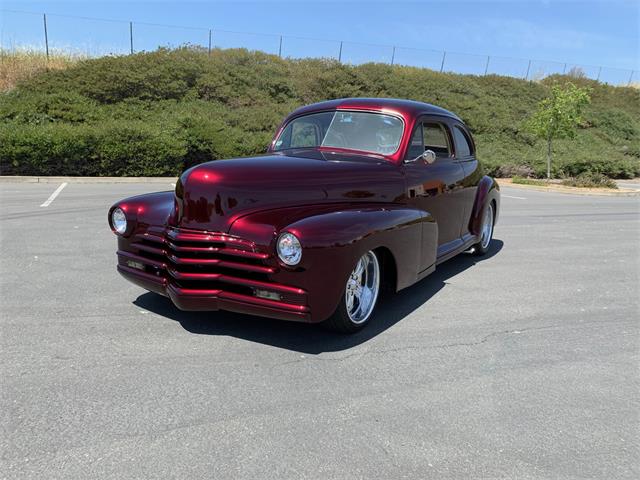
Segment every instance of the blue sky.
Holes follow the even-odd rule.
[[[43,44],[42,20],[40,16],[6,11],[15,10],[49,13],[48,28],[51,47],[93,54],[126,52],[129,48],[129,20],[134,21],[134,46],[136,50],[152,49],[160,45],[174,46],[186,43],[207,45],[208,29],[213,28],[213,46],[255,48],[277,53],[280,40],[278,34],[284,34],[282,50],[284,56],[338,56],[341,39],[343,43],[342,60],[355,63],[371,60],[389,62],[393,53],[391,45],[396,45],[395,62],[438,68],[445,49],[447,66],[451,70],[475,73],[482,72],[486,66],[486,55],[491,54],[490,71],[520,75],[527,66],[527,61],[501,57],[512,57],[539,60],[558,60],[558,64],[534,61],[533,69],[562,70],[565,63],[582,65],[592,77],[599,66],[640,69],[639,50],[640,1],[595,1],[427,1],[410,3],[372,0],[343,2],[313,1],[284,2],[156,1],[30,1],[0,0],[0,21],[2,46],[6,48],[24,45],[41,48]],[[67,18],[59,15],[96,17],[123,21],[113,22]],[[231,32],[257,32],[277,35],[250,35]],[[176,26],[202,27],[184,30]],[[175,28],[148,24],[169,24]]]

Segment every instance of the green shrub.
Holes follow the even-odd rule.
[[[615,181],[601,174],[595,173],[586,173],[580,175],[577,177],[563,180],[562,183],[564,185],[577,187],[598,188],[606,188],[617,189],[618,187]]]
[[[41,75],[24,83],[23,88],[30,91],[52,93],[64,91],[73,91],[102,103],[114,103],[129,98],[145,100],[179,99],[184,97],[193,86],[203,70],[202,55],[196,50],[183,48],[176,51],[162,49],[149,53],[140,53],[135,55],[114,57],[108,56],[79,62],[74,67]]]
[[[4,175],[16,174],[27,175],[117,176],[150,176],[177,175],[182,171],[184,158],[187,150],[184,142],[174,136],[171,132],[157,129],[138,122],[125,124],[115,122],[99,126],[77,126],[50,124],[35,126],[29,125],[16,129],[3,125],[0,129],[0,173]]]
[[[0,104],[0,120],[14,120],[20,123],[38,124],[58,121],[72,123],[76,123],[90,121],[95,118],[94,113],[97,106],[93,101],[75,92],[46,93],[30,94],[19,90],[6,94]]]
[[[96,132],[93,127],[83,126],[60,125],[48,123],[41,125],[24,125],[19,128],[5,124],[0,126],[0,173],[4,175],[18,174],[23,175],[96,175],[100,170],[95,152],[96,138]]]
[[[97,158],[101,172],[108,172],[112,175],[121,176],[153,176],[176,175],[181,173],[187,150],[184,140],[175,136],[171,130],[154,128],[142,123],[136,122],[127,124],[114,123],[106,126],[100,131],[96,147]]]
[[[595,156],[592,158],[585,158],[576,160],[566,161],[559,168],[559,176],[577,177],[584,174],[587,175],[594,174],[603,175],[610,178],[618,178],[622,179],[634,178],[640,175],[640,162],[631,158],[619,157],[612,155],[608,158],[606,152],[601,156]]]
[[[327,99],[354,96],[409,98],[442,106],[457,113],[472,128],[479,156],[488,174],[499,176],[543,177],[545,173],[544,145],[524,128],[537,103],[547,95],[550,84],[569,80],[560,76],[538,83],[505,77],[446,74],[425,69],[372,63],[356,66],[345,65],[329,59],[284,60],[272,55],[240,49],[204,51],[194,47],[72,62],[68,68],[35,74],[0,96],[0,171],[4,174],[61,175],[172,175],[202,161],[264,153],[273,134],[285,115],[298,106]],[[571,78],[572,82],[592,89],[592,104],[587,108],[575,139],[559,140],[554,144],[553,176],[576,177],[589,172],[615,178],[640,176],[640,90],[614,87],[583,79]]]
[[[614,108],[596,112],[591,112],[590,119],[590,127],[595,127],[602,130],[604,134],[615,140],[632,141],[637,140],[640,133],[638,129],[638,120],[633,118],[630,114],[618,108]]]

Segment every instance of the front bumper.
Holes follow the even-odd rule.
[[[310,309],[307,303],[307,292],[302,289],[273,282],[271,277],[280,267],[270,254],[258,251],[256,245],[249,241],[225,234],[181,229],[150,227],[147,231],[133,235],[130,239],[120,238],[117,271],[131,282],[147,290],[169,297],[180,310],[207,311],[223,310],[280,319],[307,322],[311,321]],[[256,295],[260,292],[268,292],[277,299],[262,298]]]

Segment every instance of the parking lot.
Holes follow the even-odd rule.
[[[5,478],[337,478],[463,478],[640,478],[640,197],[577,196],[503,187],[502,210],[491,253],[483,259],[464,254],[440,266],[432,276],[382,303],[372,326],[355,336],[340,336],[312,326],[219,312],[195,313],[177,311],[169,301],[126,282],[116,273],[115,238],[106,224],[107,207],[125,196],[172,187],[160,184],[68,184],[45,206],[58,184],[0,183],[1,287],[1,476]]]

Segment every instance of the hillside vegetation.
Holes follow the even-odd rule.
[[[48,70],[53,70],[64,69],[87,57],[80,54],[51,55],[49,60],[43,52],[29,50],[10,52],[0,49],[0,92],[6,91],[12,88],[19,82],[37,75]]]
[[[303,104],[340,97],[371,96],[407,98],[436,104],[459,114],[473,130],[480,158],[491,174],[544,176],[545,142],[535,139],[524,127],[539,101],[547,95],[550,83],[571,81],[592,88],[592,102],[587,108],[576,139],[555,142],[553,174],[560,177],[592,172],[615,178],[640,176],[640,91],[634,88],[614,87],[592,81],[558,76],[537,83],[505,77],[444,74],[425,69],[379,64],[348,66],[329,59],[286,60],[267,54],[242,50],[214,50],[210,56],[197,49],[185,48],[117,57],[108,57],[70,62],[63,68],[31,73],[0,95],[0,174],[45,175],[176,175],[193,164],[210,160],[263,153],[281,119],[290,111]]]

